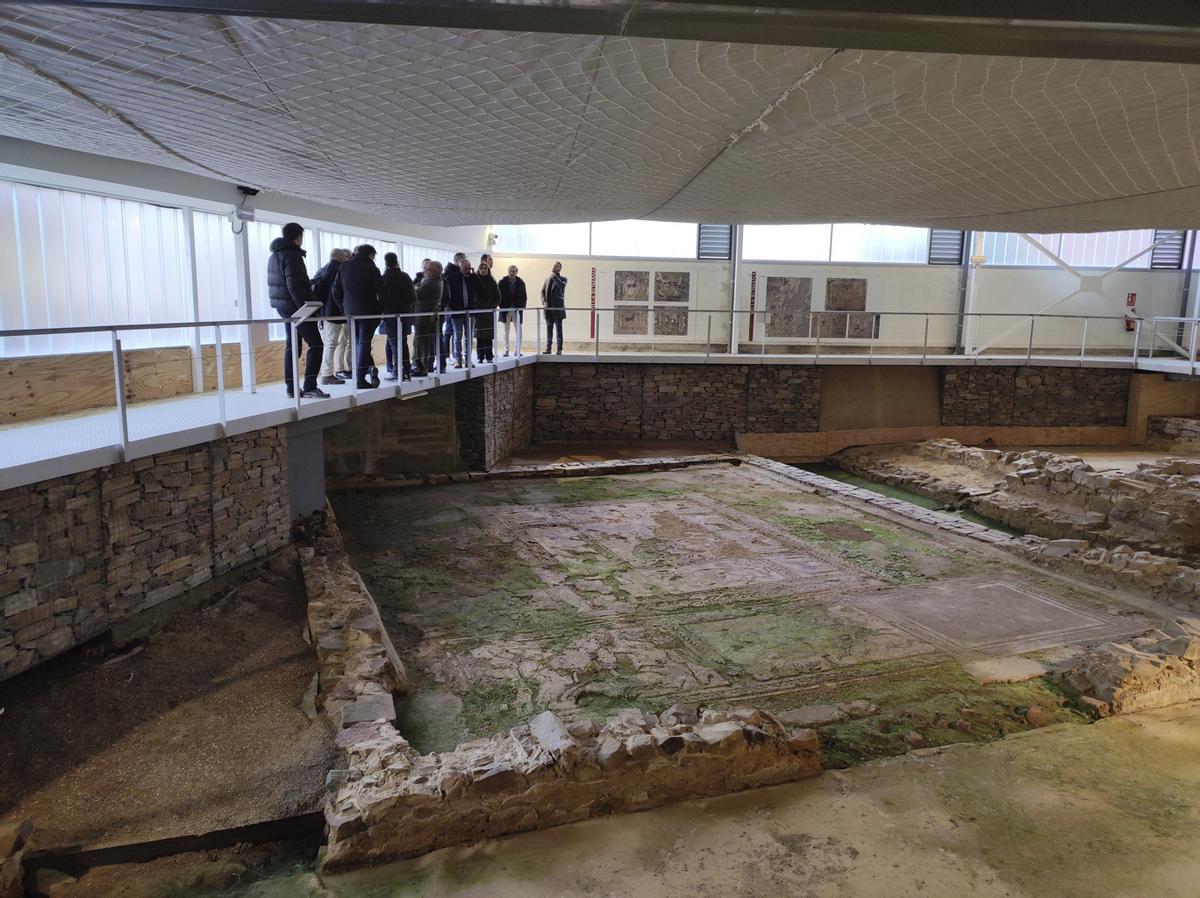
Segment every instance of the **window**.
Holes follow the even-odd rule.
[[[830,261],[903,264],[923,264],[927,262],[929,229],[897,226],[846,223],[833,225]]]
[[[492,252],[512,255],[526,253],[539,254],[588,255],[590,251],[590,225],[586,222],[569,224],[495,225],[493,229],[496,239]]]
[[[414,278],[421,270],[422,262],[426,258],[441,262],[443,265],[453,257],[453,251],[438,247],[402,243],[400,252],[401,258],[401,267]]]
[[[592,222],[591,227],[591,255],[640,258],[696,258],[698,226],[694,223],[681,223],[635,220]]]
[[[199,316],[200,320],[230,320],[238,318],[235,249],[229,218],[216,213],[193,212],[193,225],[195,245]]]
[[[831,226],[827,224],[814,225],[748,225],[743,228],[743,258],[750,260],[806,261],[828,262],[830,256]]]
[[[0,180],[0,328],[8,329],[185,321],[192,315],[189,265],[181,209]],[[106,333],[5,339],[0,351],[9,356],[109,350],[111,339]],[[184,345],[191,338],[186,330],[133,331],[122,335],[123,344],[131,348]]]
[[[1079,234],[1030,234],[1033,238],[1072,267],[1112,269],[1151,246],[1154,232],[1149,229]],[[1044,252],[1031,244],[1017,233],[988,232],[984,234],[983,249],[988,265],[1030,266],[1052,267],[1058,264]],[[1129,269],[1146,269],[1150,267],[1150,254],[1146,253],[1128,265]]]

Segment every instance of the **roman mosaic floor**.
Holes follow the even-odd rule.
[[[995,549],[802,492],[796,485],[759,468],[716,465],[650,474],[541,480],[498,480],[378,493],[345,493],[333,502],[349,552],[378,603],[416,688],[401,704],[399,729],[419,750],[439,750],[507,728],[548,707],[568,719],[633,705],[653,709],[688,700],[710,707],[753,705],[783,713],[811,705],[860,701],[865,712],[824,732],[826,764],[833,767],[907,750],[915,732],[924,745],[987,740],[1028,727],[1024,711],[1038,705],[1043,722],[1085,720],[1051,672],[1079,645],[1146,628],[1154,616],[1098,591],[1034,570]],[[1042,663],[1051,673],[1017,683],[991,682],[979,670],[1010,669],[1016,655]]]

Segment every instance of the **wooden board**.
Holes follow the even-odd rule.
[[[1148,417],[1169,415],[1190,416],[1200,413],[1200,380],[1168,380],[1165,374],[1135,373],[1131,379],[1127,420],[1131,428],[1131,442],[1142,445],[1147,441]]]

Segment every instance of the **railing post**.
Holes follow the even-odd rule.
[[[467,345],[463,348],[466,355],[466,367],[469,373],[473,368],[474,352],[472,348],[475,341],[474,324],[474,316],[469,310],[466,314],[466,321],[465,336]]]
[[[594,331],[594,357],[598,362],[599,358],[600,338],[600,321],[599,312],[597,311],[594,315],[593,321]]]
[[[293,392],[294,406],[298,420],[300,415],[302,384],[300,361],[301,357],[300,350],[300,342],[298,336],[298,323],[293,320],[289,320],[286,325],[291,328],[292,342]]]
[[[219,423],[221,436],[225,437],[227,419],[224,375],[223,368],[223,344],[219,325],[214,323],[214,345],[216,365],[216,386],[218,398]],[[292,384],[296,385],[295,377]]]
[[[360,379],[360,374],[358,369],[357,334],[357,323],[353,315],[346,316],[349,331],[351,364],[351,371],[353,383],[353,390],[357,392]]]
[[[929,329],[929,315],[926,311],[924,315],[924,332],[922,350],[922,364],[924,364],[927,358]]]
[[[1138,318],[1135,322],[1132,362],[1136,368],[1139,359],[1140,341],[1140,334],[1142,322],[1142,319]]]
[[[810,313],[810,334],[814,323],[816,326],[816,339],[814,361],[818,361],[820,357],[821,345],[820,319],[817,319],[814,314]]]
[[[439,376],[442,372],[442,337],[445,321],[443,317],[444,313],[439,312],[435,314],[435,328],[434,333],[435,347],[435,371]]]
[[[1029,318],[1030,325],[1027,346],[1027,364],[1031,363],[1033,341],[1034,337],[1035,317],[1036,316],[1030,315]]]
[[[121,455],[122,461],[128,461],[129,443],[129,432],[123,363],[122,345],[117,330],[113,329],[111,333],[114,370],[114,375]]]
[[[1194,375],[1196,371],[1197,355],[1197,333],[1200,328],[1200,323],[1196,320],[1191,320],[1191,336],[1189,344],[1189,358],[1191,373]]]
[[[536,317],[536,331],[537,343],[535,347],[535,355],[540,354],[541,352],[541,335],[543,314],[539,313],[535,313]]]
[[[1152,328],[1150,345],[1148,357],[1152,361],[1155,354],[1157,342],[1157,318],[1152,319]]]
[[[711,345],[712,341],[711,337],[712,327],[712,313],[710,312],[707,316],[707,322],[705,352],[706,361],[711,357]]]
[[[1083,329],[1081,339],[1080,362],[1081,366],[1083,365],[1086,353],[1086,343],[1088,332],[1089,323],[1090,319],[1085,316],[1083,323]]]

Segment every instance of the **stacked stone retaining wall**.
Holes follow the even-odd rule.
[[[566,440],[665,440],[732,442],[736,432],[812,432],[819,428],[821,369],[810,366],[760,366],[742,365],[577,363],[538,365],[534,378],[534,440],[540,442]]]
[[[285,436],[281,427],[268,429],[0,492],[0,679],[7,678],[88,640],[120,623],[283,546],[290,539]]]

